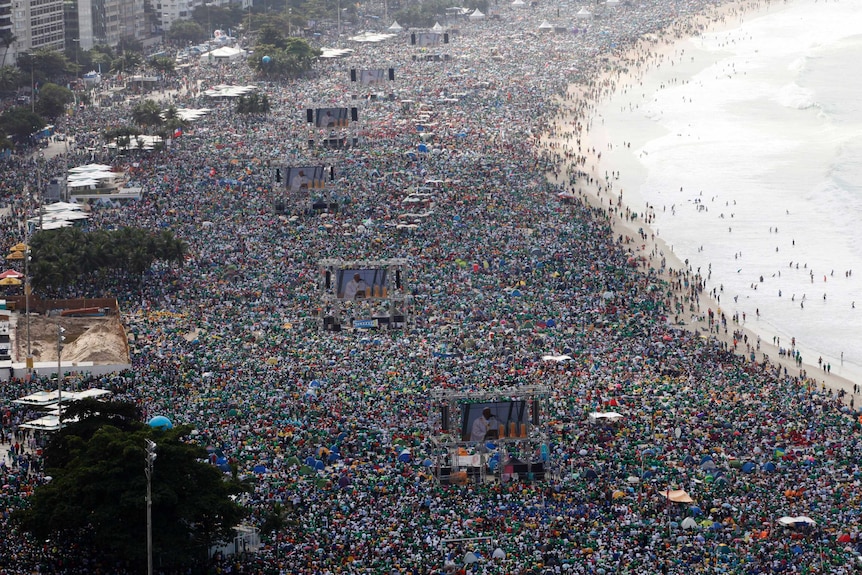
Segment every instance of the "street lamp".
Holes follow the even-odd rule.
[[[73,41],[71,42],[75,43],[75,51],[76,65],[79,65],[79,50],[80,38],[76,38],[71,40]]]
[[[60,325],[58,316],[57,324],[58,332],[57,343],[58,363],[57,378],[58,400],[58,427],[62,430],[62,383],[63,381],[61,363],[61,352],[63,347],[62,344],[65,339],[63,335],[66,330]]]
[[[148,575],[153,575],[152,550],[152,504],[151,481],[153,470],[153,464],[157,456],[156,452],[157,444],[150,439],[146,439],[146,459],[145,474],[147,481],[147,492],[146,496],[147,512],[147,571]]]

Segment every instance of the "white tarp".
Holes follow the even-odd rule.
[[[817,523],[812,519],[806,516],[799,516],[795,517],[785,516],[777,520],[779,524],[785,527],[813,526]]]
[[[615,422],[624,417],[623,415],[615,412],[593,412],[588,415],[589,423],[596,423],[602,420],[607,420],[611,422]]]

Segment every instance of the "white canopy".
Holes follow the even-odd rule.
[[[440,24],[439,22],[435,22],[435,24],[431,29],[432,31],[437,32],[442,32],[444,29]]]
[[[621,4],[619,0],[606,0],[605,5],[608,7],[617,7]]]
[[[175,111],[177,112],[177,117],[184,121],[189,122],[195,121],[208,114],[212,111],[208,108],[191,109],[189,108],[179,108]]]
[[[63,202],[55,202],[55,203],[43,205],[43,209],[46,213],[49,212],[76,211],[81,211],[82,209],[81,205],[77,203]]]
[[[624,417],[623,415],[615,412],[593,412],[588,414],[589,422],[594,423],[604,419],[609,421],[614,422]]]
[[[469,15],[469,20],[474,21],[481,20],[485,18],[485,14],[483,13],[477,8],[474,12]]]
[[[110,165],[98,164],[86,164],[88,165],[78,166],[67,170],[71,173],[80,173],[93,172],[110,171],[112,167]]]
[[[545,20],[538,26],[539,30],[549,30],[547,31],[553,30],[553,26],[547,21]]]
[[[387,29],[390,31],[403,31],[403,27],[396,21],[394,21],[392,25]]]
[[[528,4],[522,0],[514,0],[511,5],[515,7],[524,7]]]
[[[583,6],[576,14],[577,17],[581,19],[588,19],[592,18],[592,13],[584,7]]]
[[[246,55],[246,51],[240,48],[224,46],[201,55],[200,60],[203,62],[211,61],[224,62],[232,62],[241,59]]]
[[[351,41],[363,43],[379,43],[397,36],[395,34],[371,32],[367,31],[355,36],[349,38]]]
[[[345,57],[349,55],[355,51],[353,49],[343,48],[322,48],[320,58],[325,59],[331,59]]]
[[[806,516],[799,516],[795,517],[785,516],[777,520],[779,524],[785,527],[813,526],[817,523],[812,519]]]
[[[249,93],[256,91],[258,87],[249,85],[244,86],[232,85],[217,85],[204,91],[205,96],[214,98],[227,97],[236,97],[243,96]]]
[[[543,361],[552,361],[557,362],[570,361],[574,358],[568,355],[546,355],[541,357]]]
[[[698,525],[696,521],[693,517],[687,517],[682,521],[681,526],[684,529],[697,529]]]

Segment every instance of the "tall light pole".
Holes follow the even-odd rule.
[[[31,333],[30,328],[31,324],[30,311],[30,300],[31,288],[29,268],[30,254],[30,226],[28,220],[30,209],[32,202],[32,195],[28,184],[27,189],[27,206],[25,210],[25,243],[26,247],[25,251],[24,270],[25,277],[24,281],[26,325],[27,347],[27,351],[26,364],[28,376],[32,375],[33,363],[31,345]]]
[[[156,452],[157,444],[148,438],[146,441],[146,459],[145,474],[147,481],[147,492],[146,496],[147,512],[147,571],[148,575],[153,575],[152,550],[152,504],[151,481],[153,470],[153,464],[157,456]]]
[[[80,39],[76,38],[71,40],[73,41],[71,42],[75,43],[75,51],[76,65],[79,65],[79,49]]]
[[[62,344],[65,339],[63,335],[65,329],[60,325],[58,316],[57,325],[58,331],[57,342],[58,362],[57,379],[58,401],[58,427],[62,430],[62,383],[63,381],[61,365],[61,358]]]

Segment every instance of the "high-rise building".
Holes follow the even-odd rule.
[[[11,13],[12,32],[16,39],[16,53],[27,52],[40,49],[63,50],[64,46],[64,33],[63,0],[12,0]]]
[[[148,37],[150,32],[144,8],[144,0],[67,0],[65,9],[67,29],[66,46],[71,50],[76,48],[87,51],[96,45],[116,46],[123,39],[142,40]]]
[[[13,14],[12,10],[13,4],[12,0],[0,0],[0,50],[3,50],[3,59],[1,65],[5,65],[14,63],[15,53],[15,46],[16,40],[13,28],[12,16]]]

